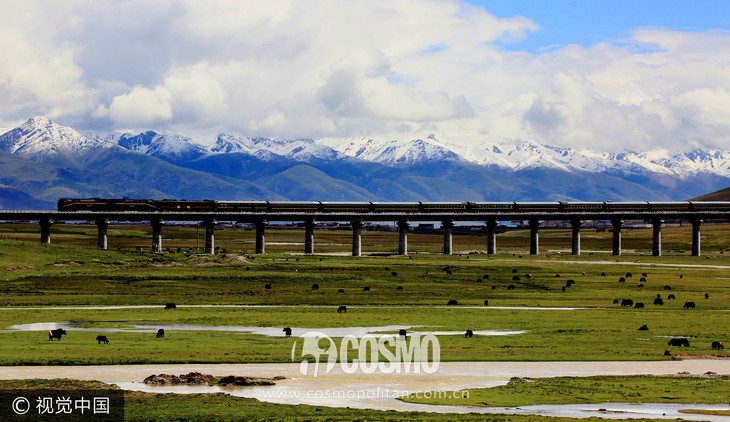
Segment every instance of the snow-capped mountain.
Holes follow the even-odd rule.
[[[18,127],[0,135],[0,149],[36,162],[76,160],[94,150],[113,147],[113,144],[89,139],[69,127],[62,126],[44,117],[33,117]]]
[[[59,125],[45,117],[33,117],[18,127],[6,132],[0,136],[0,150],[37,162],[53,162],[76,163],[85,155],[95,150],[114,147],[112,143],[96,140],[91,140],[71,128]]]
[[[214,153],[244,153],[256,156],[262,159],[271,159],[275,156],[283,157],[294,160],[307,162],[315,159],[326,160],[335,160],[341,158],[341,154],[329,147],[321,144],[311,139],[303,139],[285,140],[266,138],[259,138],[239,137],[229,134],[220,134],[210,151]]]
[[[189,138],[178,134],[170,133],[159,133],[152,131],[148,131],[136,135],[128,133],[122,134],[116,141],[117,145],[129,150],[156,157],[167,161],[174,162],[187,161],[196,159],[209,153],[204,147],[195,143]]]
[[[403,141],[366,138],[340,139],[276,139],[243,137],[232,134],[205,135],[192,137],[166,132],[148,131],[140,133],[89,133],[85,136],[70,128],[61,126],[43,117],[36,117],[0,135],[0,149],[13,156],[0,155],[0,182],[27,196],[26,204],[33,200],[52,205],[60,196],[125,196],[197,199],[225,199],[427,201],[653,200],[683,200],[730,186],[730,152],[702,149],[686,152],[664,150],[610,153],[543,145],[532,142],[488,142],[475,146],[457,145],[432,136],[422,139]],[[0,192],[0,205],[20,202]]]
[[[445,160],[456,160],[460,158],[458,154],[430,138],[426,140],[419,139],[403,142],[394,140],[383,141],[366,138],[361,138],[335,142],[331,146],[336,150],[347,156],[391,166],[405,166]]]

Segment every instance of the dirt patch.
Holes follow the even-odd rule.
[[[5,270],[8,271],[15,271],[32,270],[36,268],[33,266],[14,266],[12,267],[6,267]]]
[[[200,266],[218,266],[222,265],[221,263],[213,261],[203,261],[195,263],[195,265]]]
[[[282,376],[278,376],[271,378],[253,377],[249,377],[229,375],[221,378],[216,382],[217,378],[209,374],[203,374],[199,372],[191,372],[187,374],[175,375],[166,374],[152,375],[144,379],[144,384],[159,385],[212,385],[216,384],[222,386],[251,386],[274,385],[276,380],[287,379]]]
[[[211,375],[199,373],[200,372],[191,372],[187,374],[182,374],[178,376],[166,374],[152,375],[144,379],[144,384],[163,385],[169,384],[178,385],[182,384],[191,385],[208,384],[216,378]]]
[[[534,382],[533,380],[528,377],[521,377],[523,378],[517,377],[512,377],[508,383],[508,385],[520,384],[525,383],[530,383]]]
[[[672,354],[671,356],[676,358],[683,359],[703,359],[724,360],[730,360],[730,355],[724,355],[702,354]]]
[[[51,264],[52,269],[53,268],[60,269],[70,268],[70,265],[67,263],[53,263],[55,264]]]

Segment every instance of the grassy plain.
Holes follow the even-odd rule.
[[[396,256],[393,232],[364,232],[362,258],[350,258],[350,231],[316,231],[315,255],[303,255],[303,231],[267,229],[267,255],[253,255],[254,233],[247,229],[216,230],[217,254],[201,255],[202,235],[195,227],[164,227],[164,253],[150,253],[151,232],[147,226],[111,226],[108,251],[96,250],[96,227],[83,225],[54,225],[51,245],[42,245],[35,225],[1,224],[0,231],[0,365],[63,365],[86,364],[290,362],[293,339],[236,332],[200,330],[168,330],[165,339],[155,339],[153,333],[124,331],[107,333],[112,343],[100,345],[93,339],[105,329],[130,329],[133,324],[186,324],[190,325],[319,328],[400,325],[420,325],[441,331],[490,330],[527,330],[525,334],[502,336],[439,336],[442,361],[661,360],[665,351],[697,356],[730,357],[729,351],[710,349],[711,342],[728,340],[730,323],[730,225],[703,226],[703,257],[689,257],[690,227],[671,227],[664,230],[664,257],[651,257],[651,230],[624,230],[624,256],[610,256],[611,232],[583,230],[583,256],[569,256],[569,230],[541,230],[541,255],[527,256],[528,239],[525,230],[498,234],[498,255],[483,255],[487,238],[477,233],[454,235],[455,256],[440,255],[442,236],[437,233],[410,233],[408,257]],[[129,420],[209,420],[451,420],[453,415],[388,412],[270,404],[222,395],[165,395],[131,392],[125,408]],[[46,332],[9,329],[12,325],[67,321],[90,331],[71,330],[61,341],[49,341]],[[544,403],[539,392],[579,388],[583,380],[558,378],[557,384],[529,383],[522,387],[535,403]],[[619,389],[660,393],[675,389],[657,376],[627,380]],[[75,388],[75,381],[0,381],[0,388],[39,387],[61,382],[61,388]],[[585,386],[585,396],[595,402],[614,380],[602,377]],[[727,398],[727,377],[714,381],[704,397],[713,397],[715,387]],[[682,349],[667,346],[668,337],[689,337],[692,347]],[[543,417],[489,415],[490,420],[523,422]],[[612,301],[626,298],[645,303],[645,309],[623,308]],[[493,403],[492,389],[472,394],[475,401]],[[97,309],[93,307],[125,305],[150,307]],[[685,301],[695,301],[696,309],[683,309]],[[178,304],[177,310],[162,309],[169,301]],[[462,415],[460,420],[478,420],[484,416]],[[695,387],[681,384],[676,396]],[[652,304],[658,294],[664,299],[664,306]],[[348,306],[348,313],[335,312],[340,304]],[[513,396],[503,403],[520,403]],[[457,300],[459,305],[447,306],[448,300]],[[575,283],[563,291],[568,279]],[[646,323],[648,331],[636,330]],[[586,309],[545,309],[550,307]]]
[[[44,364],[235,362],[289,362],[293,339],[220,331],[170,331],[164,340],[150,342],[151,333],[109,332],[111,345],[98,345],[93,339],[104,329],[129,329],[132,323],[228,326],[322,328],[397,325],[419,325],[438,330],[528,330],[526,334],[504,336],[440,337],[442,361],[498,360],[665,360],[664,352],[728,356],[726,351],[711,351],[710,343],[728,339],[730,291],[730,254],[725,254],[730,226],[705,226],[703,257],[691,257],[685,252],[668,252],[663,258],[631,253],[617,258],[601,251],[575,256],[554,253],[525,256],[526,233],[519,231],[500,234],[497,241],[506,247],[513,241],[515,252],[490,256],[476,253],[485,237],[474,235],[455,236],[456,256],[422,252],[404,256],[386,255],[393,233],[366,233],[367,244],[384,255],[355,258],[341,255],[349,232],[316,232],[317,241],[335,245],[338,254],[303,255],[298,250],[302,231],[268,230],[269,254],[254,256],[248,249],[253,234],[245,230],[218,230],[217,240],[224,245],[215,256],[195,254],[196,227],[165,227],[169,252],[158,254],[147,251],[149,237],[144,226],[117,226],[111,229],[110,251],[94,250],[96,228],[80,225],[54,226],[52,245],[39,244],[37,228],[31,225],[1,225],[0,234],[0,306],[0,365]],[[44,331],[7,330],[11,325],[71,321],[91,331],[72,331],[60,341],[49,342]],[[434,234],[410,234],[411,249],[440,247],[441,236]],[[586,231],[582,240],[586,249],[610,244],[610,233]],[[671,248],[673,236],[686,242],[687,227],[667,229],[664,245]],[[667,337],[690,337],[690,349],[667,348]],[[637,245],[650,240],[649,230],[630,230],[624,243],[635,234]],[[623,308],[612,301],[627,298],[646,304],[644,309]],[[545,230],[542,245],[564,241],[557,231]],[[91,309],[101,305],[147,305],[153,308]],[[685,301],[695,301],[697,309],[683,310]],[[169,301],[178,304],[176,311],[162,309]],[[197,307],[191,305],[244,305],[239,307]],[[663,307],[652,304],[658,294],[664,299]],[[577,307],[590,309],[552,310],[548,307]],[[337,314],[338,305],[347,305],[348,313]],[[503,307],[532,307],[537,309],[499,309]],[[458,300],[459,306],[447,306],[448,300]],[[568,279],[576,283],[562,291]],[[646,323],[650,331],[636,331]]]
[[[425,398],[412,395],[401,399],[405,401],[415,403],[445,405],[504,407],[513,407],[540,404],[579,404],[608,402],[623,403],[639,403],[726,404],[730,395],[730,376],[709,377],[687,376],[641,376],[556,377],[552,378],[515,379],[506,385],[485,389],[471,389],[456,393],[450,397],[435,397]]]

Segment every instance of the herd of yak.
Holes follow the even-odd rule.
[[[620,304],[621,307],[633,307],[637,309],[645,308],[643,302],[635,302],[631,299],[614,299],[612,304]],[[687,338],[673,338],[668,341],[668,346],[685,347],[691,346]],[[61,341],[61,336],[67,334],[65,329],[53,329],[48,332],[49,340],[57,339]],[[724,346],[722,342],[718,341],[714,341],[711,345],[712,350],[723,350]],[[107,336],[100,335],[96,337],[98,344],[104,343],[109,345],[109,340]],[[661,294],[656,294],[656,298],[652,301],[654,305],[663,305],[664,303]],[[684,303],[684,309],[695,309],[697,304],[691,300]],[[562,288],[563,293],[574,284],[575,280],[568,280]],[[647,274],[643,272],[640,281],[639,287],[644,287],[643,283],[647,283]],[[292,336],[292,329],[286,326],[282,331],[286,337]],[[633,277],[630,272],[618,279],[620,283],[626,282],[626,279]],[[338,307],[337,313],[347,313],[347,307],[343,305]],[[176,303],[167,303],[164,309],[176,309]],[[156,334],[157,339],[164,337],[164,329],[159,329]],[[465,333],[465,338],[471,338],[474,332],[469,328]],[[399,336],[404,338],[408,335],[404,328],[399,331]],[[448,301],[447,305],[459,305],[458,301],[454,299]],[[676,296],[673,294],[669,294],[666,300],[675,300]],[[319,285],[314,283],[311,290],[319,290]],[[520,276],[513,276],[512,281],[520,281]],[[648,330],[647,325],[643,325],[637,330]],[[671,286],[665,285],[663,290],[672,290]],[[403,291],[403,286],[397,286],[396,291]],[[515,289],[515,285],[509,285],[507,288],[511,290]],[[529,279],[533,277],[530,273],[523,276]],[[362,291],[370,291],[370,287],[364,287]],[[265,289],[271,289],[271,284],[266,284]],[[344,293],[344,289],[339,289],[338,293]],[[484,305],[488,306],[488,300],[484,300]],[[451,273],[450,268],[448,266],[446,272]],[[705,293],[705,299],[709,298],[709,294]],[[488,279],[488,274],[483,277]],[[497,288],[493,284],[492,289]],[[518,271],[513,269],[513,273]],[[607,275],[602,272],[602,276]],[[393,275],[397,275],[394,271]],[[680,278],[684,277],[680,274]]]

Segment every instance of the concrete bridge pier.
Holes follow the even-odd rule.
[[[40,226],[41,230],[40,238],[40,242],[46,244],[51,244],[50,231],[51,225],[53,224],[53,220],[49,218],[44,218],[39,221]]]
[[[696,220],[692,220],[692,256],[701,256],[701,242],[700,227],[704,220],[698,219],[694,219]]]
[[[268,220],[261,220],[256,222],[255,221],[256,235],[255,233],[256,238],[255,243],[255,254],[265,254],[265,229],[268,224]]]
[[[540,225],[542,221],[534,219],[529,220],[530,232],[530,254],[535,255],[539,254],[539,234],[538,230]]]
[[[452,244],[452,236],[454,224],[454,220],[446,220],[442,222],[442,227],[444,235],[443,254],[446,255],[450,255],[453,253]]]
[[[205,230],[205,254],[215,254],[214,236],[214,232],[216,224],[216,220],[208,220],[203,223]]]
[[[407,255],[407,235],[409,227],[409,220],[401,220],[397,222],[399,229],[399,234],[398,255]]]
[[[107,233],[110,222],[108,219],[102,219],[95,221],[98,228],[97,243],[97,249],[108,250],[108,240]]]
[[[161,230],[163,225],[161,220],[157,219],[155,220],[151,220],[150,223],[152,227],[152,252],[162,252],[162,239]]]
[[[305,247],[304,254],[314,254],[314,235],[315,221],[312,219],[304,221],[305,233]]]
[[[573,219],[575,220],[571,220],[572,232],[572,255],[577,255],[575,256],[581,255],[581,249],[580,228],[584,221],[577,219]]]
[[[654,256],[661,256],[662,254],[661,230],[664,220],[660,219],[652,219],[653,231],[652,254]]]
[[[352,256],[358,257],[362,255],[361,246],[361,230],[363,226],[363,222],[360,220],[354,220],[350,223],[353,231],[352,244]]]
[[[622,254],[621,233],[621,228],[623,223],[623,219],[612,219],[613,231],[613,238],[612,251],[612,255],[616,256],[620,256]]]
[[[496,254],[496,234],[497,220],[493,218],[486,221],[487,231],[487,253],[491,255]]]

